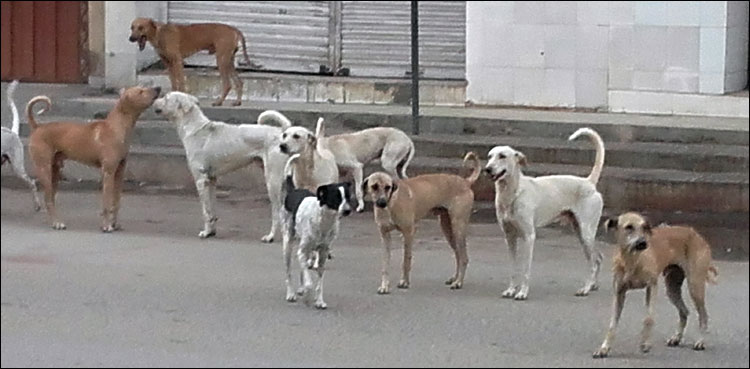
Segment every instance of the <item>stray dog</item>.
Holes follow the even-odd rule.
[[[294,184],[296,188],[306,189],[310,191],[316,191],[319,186],[337,182],[339,178],[339,171],[333,153],[325,147],[323,139],[325,135],[323,117],[318,120],[315,134],[303,127],[296,126],[286,128],[281,135],[279,149],[284,153],[289,155],[300,154],[298,158],[291,161]]]
[[[511,278],[509,287],[502,293],[502,297],[525,301],[528,295],[531,264],[535,239],[535,231],[537,227],[542,227],[557,221],[567,219],[573,224],[577,232],[590,267],[590,274],[584,286],[576,292],[576,296],[586,296],[590,291],[598,289],[598,277],[602,256],[601,252],[596,248],[595,237],[603,206],[603,198],[596,188],[604,162],[605,151],[603,142],[596,132],[588,128],[581,128],[571,135],[569,140],[573,140],[582,135],[589,136],[596,148],[595,164],[589,176],[585,178],[568,175],[553,175],[534,178],[523,175],[521,168],[527,164],[525,155],[508,146],[496,146],[489,151],[489,158],[485,171],[495,183],[496,195],[495,199],[496,215],[499,223],[504,232],[514,264],[514,273]],[[519,246],[522,256],[519,260],[517,256]]]
[[[30,100],[26,107],[26,112],[31,130],[29,141],[30,155],[35,168],[37,177],[44,190],[47,211],[52,227],[57,230],[66,229],[65,225],[56,215],[55,200],[64,160],[69,159],[100,169],[102,176],[102,231],[109,232],[120,229],[117,221],[126,161],[135,124],[141,113],[157,99],[161,88],[132,87],[120,90],[120,97],[116,105],[109,113],[105,119],[84,124],[72,122],[56,122],[39,125],[36,121],[31,108],[40,101],[46,104],[46,111],[51,105],[51,100],[45,96],[37,96]]]
[[[338,167],[352,172],[358,205],[356,211],[361,213],[364,208],[362,185],[364,165],[376,159],[380,159],[381,165],[389,175],[395,178],[407,179],[406,170],[415,153],[414,144],[410,138],[401,130],[389,127],[379,127],[362,130],[358,132],[335,135],[325,139],[325,146],[334,154]]]
[[[279,151],[279,136],[283,130],[291,127],[292,123],[279,112],[268,110],[258,116],[258,124],[247,124],[235,125],[217,121],[212,121],[204,115],[198,104],[198,99],[191,95],[180,92],[171,92],[154,102],[154,107],[157,114],[164,114],[176,127],[186,152],[186,158],[198,192],[203,209],[204,227],[198,237],[205,238],[215,236],[217,218],[214,210],[216,183],[218,177],[245,167],[260,158],[263,162],[267,189],[272,208],[272,228],[269,234],[261,238],[265,242],[272,242],[279,228],[280,207],[283,198],[281,192],[284,164],[287,156]],[[268,120],[275,120],[282,128],[264,125]]]
[[[398,181],[382,171],[374,173],[363,182],[364,191],[369,194],[375,203],[374,218],[380,232],[384,250],[382,261],[381,284],[378,290],[379,295],[390,293],[390,283],[388,272],[390,262],[391,232],[396,229],[402,233],[404,241],[404,254],[401,278],[398,288],[409,288],[410,282],[409,276],[411,268],[412,250],[417,221],[431,213],[439,216],[442,230],[455,255],[456,263],[455,275],[445,282],[452,289],[458,289],[462,287],[468,260],[466,244],[466,237],[474,199],[474,194],[471,187],[481,173],[481,167],[478,158],[472,151],[464,157],[464,163],[470,159],[474,161],[474,171],[466,178],[450,174],[427,174]]]
[[[42,207],[37,182],[29,177],[25,171],[24,156],[24,148],[19,136],[20,120],[17,108],[14,101],[13,95],[19,83],[17,79],[8,85],[7,96],[8,104],[12,111],[13,120],[11,129],[2,126],[2,149],[1,164],[3,165],[8,162],[17,176],[27,183],[30,188],[31,188],[35,211],[39,211]]]
[[[136,18],[131,24],[130,42],[137,42],[141,52],[145,47],[146,41],[150,42],[169,71],[169,76],[173,91],[185,92],[185,81],[183,60],[201,50],[206,50],[211,54],[216,54],[217,65],[222,81],[222,94],[212,105],[217,106],[222,105],[231,88],[230,78],[234,83],[237,99],[233,105],[237,106],[241,104],[243,89],[243,83],[235,69],[234,60],[235,54],[238,50],[238,41],[242,43],[245,62],[253,68],[262,68],[250,61],[247,52],[245,37],[237,28],[228,25],[216,23],[208,23],[185,25],[160,23],[148,18]]]
[[[708,317],[705,306],[705,282],[716,283],[718,272],[712,262],[710,245],[692,228],[677,226],[661,226],[652,229],[647,220],[637,213],[630,212],[605,221],[605,229],[616,229],[617,250],[613,262],[613,284],[615,295],[611,320],[605,339],[600,348],[593,355],[594,359],[607,357],[624,304],[627,290],[646,288],[646,304],[647,312],[642,332],[640,346],[642,352],[647,352],[651,349],[650,336],[653,323],[653,299],[656,293],[659,274],[663,274],[669,299],[677,308],[679,316],[679,324],[677,332],[667,341],[667,346],[678,346],[682,339],[687,322],[689,311],[682,298],[681,292],[683,280],[687,279],[688,289],[699,316],[699,337],[693,346],[693,350],[705,350],[704,335],[708,329]]]
[[[339,228],[339,218],[350,215],[350,183],[342,183],[322,185],[313,193],[305,189],[297,189],[292,178],[292,163],[300,158],[300,154],[294,154],[289,159],[285,168],[286,178],[284,187],[286,192],[285,207],[286,220],[283,241],[283,251],[286,270],[286,301],[295,302],[297,294],[306,296],[305,301],[309,303],[310,293],[314,288],[315,294],[315,308],[326,310],[327,306],[323,299],[323,283],[324,269],[330,250],[331,244],[337,236]],[[301,285],[296,295],[291,282],[291,247],[290,242],[296,238],[300,241],[297,250],[297,255],[301,270],[300,275]],[[313,288],[313,280],[310,270],[317,270],[318,277]]]

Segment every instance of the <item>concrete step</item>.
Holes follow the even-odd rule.
[[[421,134],[438,134],[527,137],[541,137],[565,139],[578,128],[589,127],[596,129],[606,142],[659,142],[746,145],[750,144],[747,119],[692,117],[662,117],[591,113],[529,112],[509,109],[501,110],[434,107],[422,109]],[[201,101],[202,110],[209,118],[230,123],[252,123],[263,110],[272,109],[280,110],[297,124],[312,127],[321,115],[328,123],[355,130],[378,126],[393,126],[412,133],[410,111],[408,107],[394,106],[287,103],[248,103],[238,107],[211,107],[209,101]],[[103,117],[114,106],[115,100],[112,95],[65,98],[56,100],[50,114],[61,116],[74,116],[86,118]],[[142,120],[163,120],[150,109],[141,116]]]
[[[606,142],[606,166],[629,168],[658,168],[704,172],[742,172],[747,173],[750,165],[748,146],[708,144],[689,144],[642,142],[627,143],[626,142]],[[497,136],[427,134],[411,137],[415,142],[417,156],[459,158],[469,151],[473,151],[483,158],[490,149],[497,145],[509,145],[524,153],[530,162],[541,163],[568,164],[593,166],[595,152],[590,143],[584,138],[572,142],[559,138],[514,136]],[[135,145],[152,146],[182,147],[174,126],[163,120],[142,120],[137,124],[133,140]],[[334,124],[328,131],[329,135],[350,131]],[[45,121],[65,120],[76,119],[67,117],[47,117]],[[21,136],[28,136],[29,126],[25,124],[21,126]]]
[[[704,173],[688,171],[660,169],[626,168],[606,166],[597,189],[604,195],[606,206],[627,209],[637,204],[640,208],[664,211],[748,212],[748,173]],[[126,179],[150,185],[159,185],[180,188],[187,190],[195,186],[189,172],[182,147],[162,147],[133,145],[128,160]],[[428,173],[460,173],[464,175],[469,171],[463,168],[460,158],[415,157],[408,170],[410,176]],[[231,188],[246,189],[258,193],[265,193],[264,177],[260,165],[252,165],[247,168],[220,179],[220,183]],[[533,176],[557,174],[587,175],[591,169],[590,165],[543,164],[531,163],[524,173]],[[68,160],[64,170],[65,176],[73,179],[88,180],[99,180],[98,171]],[[494,185],[486,176],[482,176],[474,186],[476,199],[480,201],[494,201]],[[366,174],[381,170],[378,164],[372,163],[365,168]],[[10,172],[4,167],[2,176],[7,176]],[[26,164],[31,174],[30,163],[27,159]]]

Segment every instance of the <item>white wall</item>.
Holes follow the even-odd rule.
[[[747,81],[747,2],[710,2],[706,1],[678,2],[661,1],[563,2],[484,2],[468,1],[467,9],[467,99],[480,104],[582,107],[600,107],[608,105],[608,92],[614,90],[683,93],[721,93],[742,89]]]

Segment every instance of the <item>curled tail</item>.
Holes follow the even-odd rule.
[[[32,131],[38,127],[38,123],[36,121],[32,109],[35,104],[39,102],[45,102],[45,107],[40,110],[38,114],[42,114],[51,108],[52,103],[49,97],[42,95],[33,98],[27,103],[26,110],[27,119]]]
[[[19,80],[13,80],[9,85],[7,91],[7,98],[8,104],[12,111],[12,126],[11,130],[17,135],[19,132],[20,124],[20,120],[17,108],[14,101],[14,93],[19,83]]]
[[[285,178],[284,185],[284,193],[290,193],[296,189],[294,184],[293,177],[293,171],[292,166],[293,162],[297,160],[300,156],[299,153],[290,156],[287,161],[284,168],[284,174]]]
[[[409,140],[410,144],[409,151],[407,155],[397,166],[397,170],[399,175],[400,175],[400,179],[407,179],[406,170],[408,166],[413,158],[415,153],[415,149],[414,144],[411,140]]]
[[[707,282],[708,282],[715,285],[718,284],[718,270],[714,265],[710,265],[708,269],[708,274],[707,272],[706,278]]]
[[[592,183],[596,185],[599,181],[604,163],[605,155],[605,150],[603,141],[597,132],[589,128],[580,128],[570,136],[568,140],[571,141],[576,139],[582,135],[588,136],[595,145],[596,151],[595,162],[591,172],[587,178]]]
[[[468,152],[464,158],[464,165],[470,159],[474,161],[474,170],[466,179],[470,184],[474,184],[479,177],[481,172],[481,165],[479,160],[477,156],[474,152]]]
[[[274,110],[266,110],[259,115],[257,120],[257,124],[266,124],[267,121],[271,120],[277,122],[283,130],[285,130],[292,126],[292,122],[285,116],[279,112]]]

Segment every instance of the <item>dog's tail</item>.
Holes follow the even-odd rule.
[[[604,163],[605,155],[605,150],[603,141],[597,132],[589,128],[580,128],[569,137],[569,141],[575,140],[582,135],[588,136],[595,145],[596,150],[595,161],[594,165],[590,174],[587,178],[590,182],[596,185],[599,181]]]
[[[293,162],[297,160],[301,155],[298,153],[290,156],[287,161],[285,165],[284,172],[285,179],[284,184],[284,193],[290,193],[296,189],[294,184],[293,177],[293,171],[292,166]]]
[[[399,175],[400,179],[407,179],[406,170],[408,166],[413,158],[415,153],[415,149],[413,141],[409,140],[410,144],[409,151],[406,157],[402,161],[398,163],[397,167],[397,171]]]
[[[478,156],[473,152],[468,152],[464,158],[464,165],[469,159],[473,160],[474,164],[474,170],[466,179],[470,184],[474,184],[479,177],[481,172],[481,166]]]
[[[12,126],[11,130],[17,135],[18,135],[20,127],[20,119],[16,105],[14,101],[14,93],[19,83],[19,80],[13,80],[9,85],[7,91],[7,98],[8,104],[12,111]]]
[[[708,269],[708,274],[707,272],[706,278],[707,282],[708,282],[715,285],[718,284],[718,270],[714,265],[710,265]]]
[[[271,120],[277,122],[283,130],[285,130],[292,126],[292,122],[285,116],[279,112],[275,110],[266,110],[259,115],[257,120],[257,124],[266,124],[266,122]]]
[[[35,104],[39,102],[44,102],[45,106],[39,112],[39,114],[42,114],[51,108],[52,103],[49,97],[42,95],[33,98],[27,103],[26,110],[27,119],[32,131],[38,127],[38,124],[35,119],[32,109]]]
[[[262,65],[260,64],[255,63],[251,62],[249,56],[247,52],[246,40],[244,34],[240,31],[238,29],[237,33],[238,32],[241,42],[243,51],[243,55],[245,60],[245,63],[252,68],[258,69],[262,68]]]

